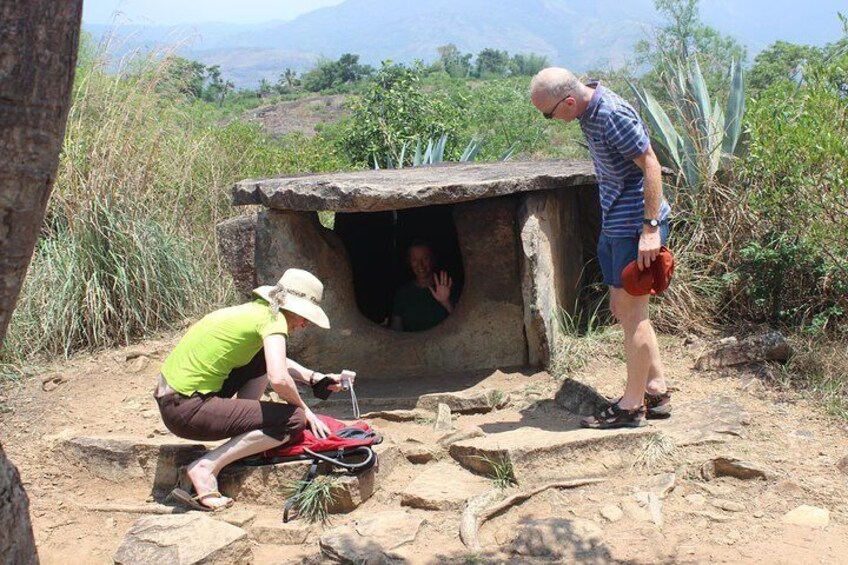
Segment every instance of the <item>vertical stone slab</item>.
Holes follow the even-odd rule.
[[[572,191],[545,191],[524,196],[518,212],[518,220],[522,249],[521,275],[524,310],[524,327],[528,345],[529,363],[535,366],[548,366],[555,341],[557,319],[561,308],[572,313],[579,294],[581,275],[584,260],[582,241],[578,220],[579,216],[577,195]]]
[[[236,289],[242,297],[249,297],[252,289],[256,287],[255,248],[257,218],[256,214],[252,214],[229,219],[219,223],[216,227],[219,254],[232,278]]]

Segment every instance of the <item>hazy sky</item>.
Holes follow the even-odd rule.
[[[136,24],[152,24],[169,25],[185,23],[218,22],[245,24],[260,23],[275,20],[288,20],[315,9],[339,4],[344,0],[148,0],[84,0],[83,9],[83,21],[87,24],[104,24],[110,22],[115,12],[120,12],[122,21],[126,20]]]

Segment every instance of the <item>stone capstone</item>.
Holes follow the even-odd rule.
[[[375,170],[330,174],[282,177],[238,182],[233,189],[233,205],[263,205],[271,209],[310,211],[327,210],[339,212],[368,212],[400,210],[405,208],[458,203],[518,193],[596,185],[594,170],[591,161],[507,161],[495,163],[446,163],[435,166]]]
[[[240,528],[213,519],[202,513],[191,512],[185,514],[154,516],[139,519],[129,529],[113,558],[114,562],[119,565],[189,565],[193,564],[214,565],[247,564],[252,563],[252,553],[250,543],[246,532]]]
[[[352,524],[328,530],[321,535],[319,543],[322,554],[333,562],[378,565],[393,563],[403,559],[393,551],[414,541],[424,520],[410,513],[402,511],[385,511],[371,514]]]
[[[451,463],[444,462],[436,464],[427,468],[412,481],[401,494],[401,505],[427,510],[459,510],[463,508],[467,500],[490,489],[489,481],[479,476],[473,474]]]
[[[511,552],[522,557],[556,559],[560,562],[583,563],[605,562],[609,556],[608,551],[603,542],[603,530],[594,522],[584,519],[543,518],[529,520],[518,527],[517,534],[510,547]]]

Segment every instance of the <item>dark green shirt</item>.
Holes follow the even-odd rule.
[[[399,289],[394,296],[393,315],[401,318],[403,331],[420,331],[432,328],[447,318],[449,314],[447,310],[434,299],[429,289],[418,287],[413,280]]]

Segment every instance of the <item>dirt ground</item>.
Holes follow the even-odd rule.
[[[827,416],[819,407],[795,395],[774,391],[753,373],[730,371],[724,374],[694,372],[691,367],[700,348],[685,346],[679,337],[660,338],[667,375],[678,390],[673,397],[676,405],[719,397],[731,397],[751,415],[741,437],[684,448],[641,467],[626,467],[612,472],[602,484],[566,490],[547,490],[487,521],[479,530],[483,552],[470,552],[458,539],[460,512],[409,510],[425,520],[414,543],[397,550],[411,563],[461,563],[532,562],[505,554],[519,526],[535,518],[587,519],[601,528],[610,557],[591,563],[848,563],[848,477],[837,466],[848,454],[848,426]],[[10,459],[18,466],[29,495],[37,546],[43,564],[108,563],[137,514],[83,510],[84,503],[141,504],[148,501],[149,485],[96,480],[52,455],[56,436],[63,433],[102,437],[147,437],[167,436],[151,394],[160,364],[176,341],[172,337],[76,358],[2,391],[10,411],[0,415],[0,436]],[[369,383],[363,376],[359,388],[360,397],[410,395],[435,389],[494,388],[510,394],[507,407],[485,414],[455,416],[454,425],[459,429],[475,425],[491,431],[515,423],[549,429],[566,416],[552,400],[561,383],[544,372],[497,372],[469,377],[468,382]],[[300,546],[253,545],[256,564],[298,562],[318,556],[317,539],[322,530],[342,525],[366,513],[400,508],[400,493],[424,468],[404,462],[381,479],[375,495],[350,515],[333,515],[329,524],[315,526],[310,543]],[[674,488],[662,502],[662,524],[625,515],[619,519],[609,519],[601,512],[612,505],[625,508],[629,499],[669,472],[675,475]],[[574,377],[611,397],[621,393],[624,381],[624,363],[617,348],[593,357]],[[768,480],[701,479],[701,464],[715,456],[732,456],[772,470],[774,477]],[[439,436],[430,421],[393,422],[377,419],[372,422],[391,444],[412,438],[433,446]],[[784,523],[784,514],[804,504],[829,510],[829,525],[817,528]],[[258,520],[279,520],[279,508],[236,503],[234,509],[255,511]]]

